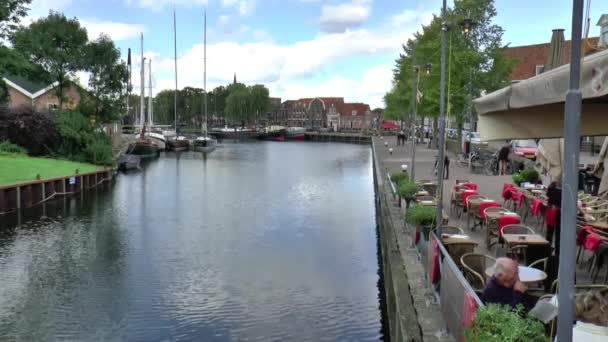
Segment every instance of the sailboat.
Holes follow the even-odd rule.
[[[144,99],[145,71],[143,51],[143,33],[141,33],[141,83],[140,90],[141,88],[140,99],[140,122],[141,130],[138,138],[132,143],[128,145],[127,154],[137,155],[143,158],[159,157],[160,151],[158,147],[150,138],[146,137],[146,123],[145,104]]]
[[[148,62],[149,71],[148,76],[149,80],[148,115],[148,120],[150,127],[153,127],[153,104],[152,81],[152,71],[151,67],[152,61],[150,58]],[[166,150],[166,137],[161,133],[151,131],[145,133],[146,137],[150,139],[153,143],[157,145],[160,151]]]
[[[193,142],[193,151],[205,152],[204,153],[213,151],[215,148],[216,140],[208,135],[207,124],[208,117],[207,110],[207,101],[206,78],[206,11],[205,9],[204,18],[204,102],[204,109],[203,107],[204,116],[202,124],[202,131],[203,135],[196,138]]]
[[[175,80],[174,103],[175,131],[176,132],[175,136],[167,141],[167,148],[173,151],[178,152],[188,150],[190,146],[190,141],[185,137],[179,135],[179,119],[177,111],[177,91],[178,93],[177,84],[177,64],[176,41],[176,18],[175,7],[174,10],[174,66]]]

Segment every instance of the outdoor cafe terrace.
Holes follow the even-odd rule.
[[[552,224],[555,219],[554,211],[547,203],[545,186],[532,184],[520,187],[513,185],[510,176],[488,176],[469,173],[467,168],[459,167],[452,162],[450,179],[444,181],[443,199],[444,217],[442,243],[434,232],[427,238],[412,225],[405,224],[405,234],[411,234],[427,274],[427,285],[434,289],[449,331],[455,337],[462,336],[465,327],[473,318],[477,306],[481,304],[479,297],[491,275],[496,257],[507,256],[520,261],[520,280],[528,286],[528,294],[537,298],[556,293],[559,287],[557,280],[557,266],[551,266],[558,259],[549,257],[554,254],[554,247],[545,237],[547,223]],[[584,193],[579,193],[579,204],[581,211],[577,226],[563,229],[576,229],[578,233],[576,283],[578,290],[594,286],[608,284],[608,202]],[[418,153],[416,179],[421,189],[412,205],[436,206],[436,179],[431,170],[436,151],[419,148]],[[386,158],[387,181],[392,173],[400,172],[396,164],[398,155],[406,154],[412,146],[408,143],[406,147],[398,148],[394,158]],[[400,210],[405,216],[406,204],[395,192],[393,199],[395,205],[400,205]],[[393,138],[386,138],[391,146]],[[391,188],[396,189],[395,185],[390,181]],[[547,328],[555,332],[555,326]]]

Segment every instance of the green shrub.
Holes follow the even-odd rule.
[[[4,142],[0,142],[0,154],[27,154],[27,150],[24,148],[15,144],[13,144],[8,141],[2,141]]]
[[[75,161],[92,163],[98,165],[111,165],[113,162],[112,143],[110,138],[102,132],[96,130],[89,119],[80,113],[75,111],[65,111],[57,114],[57,125],[59,133],[61,137],[61,142],[57,151],[57,156]]]
[[[432,206],[414,205],[407,210],[406,217],[406,222],[415,225],[431,225],[435,223],[436,213],[436,208]]]
[[[409,180],[409,176],[407,172],[398,172],[391,175],[391,180],[397,187],[402,181],[406,181]]]
[[[540,176],[537,170],[533,168],[528,168],[520,172],[520,177],[521,175],[522,182],[536,183],[540,178]]]
[[[465,341],[470,342],[501,342],[505,341],[538,342],[545,342],[549,339],[545,336],[543,323],[533,318],[524,318],[522,314],[523,308],[519,305],[517,310],[513,310],[508,306],[503,306],[495,304],[490,304],[479,308],[477,312],[473,323],[465,332]]]
[[[518,186],[521,184],[522,180],[522,178],[519,172],[512,174],[512,178],[513,184],[514,184]]]
[[[397,193],[406,201],[410,201],[414,199],[415,195],[419,190],[419,185],[414,182],[412,182],[408,180],[402,180],[399,184],[397,189]]]

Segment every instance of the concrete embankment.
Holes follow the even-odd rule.
[[[411,232],[407,232],[404,222],[403,211],[399,208],[391,190],[387,177],[387,172],[400,172],[400,164],[407,164],[405,146],[396,147],[396,137],[388,137],[382,140],[375,136],[372,140],[372,146],[374,158],[374,176],[376,192],[376,211],[381,251],[381,261],[384,287],[385,307],[390,341],[452,341],[451,337],[445,333],[445,325],[433,291],[427,287],[424,268],[413,245]],[[391,155],[383,143],[388,140],[394,150]]]

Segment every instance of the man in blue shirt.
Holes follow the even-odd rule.
[[[519,304],[523,304],[524,308],[528,308],[525,292],[528,288],[519,279],[518,263],[514,260],[505,257],[496,259],[493,276],[489,281],[481,297],[482,301],[487,304],[493,303],[505,305],[508,305],[514,308]]]

